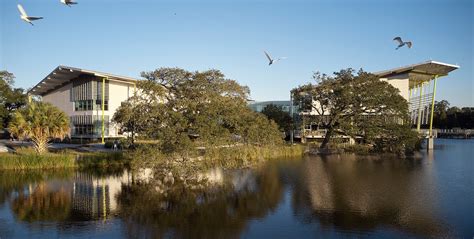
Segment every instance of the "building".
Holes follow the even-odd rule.
[[[136,85],[137,79],[105,73],[66,66],[58,66],[40,82],[31,89],[28,93],[30,95],[40,96],[44,102],[49,102],[62,110],[70,117],[72,138],[84,138],[95,139],[122,136],[118,126],[111,123],[111,119],[119,106],[136,92]]]
[[[248,106],[253,110],[257,112],[262,112],[265,107],[269,105],[274,105],[278,107],[285,112],[286,112],[290,113],[291,109],[291,101],[265,101],[257,102],[259,101],[255,101],[248,104]]]
[[[441,77],[446,76],[451,72],[459,68],[459,66],[430,60],[428,61],[392,69],[372,73],[378,76],[380,80],[386,81],[400,91],[401,96],[405,98],[409,104],[409,112],[411,119],[411,123],[416,126],[418,131],[421,131],[421,125],[427,126],[426,136],[433,137],[432,131],[433,115],[436,92],[436,87],[437,79]],[[304,118],[300,125],[304,131],[304,135],[310,135],[315,138],[320,138],[324,137],[324,133],[319,133],[319,124],[313,120],[304,121]],[[309,112],[300,112],[299,115],[304,116],[322,117],[324,121],[324,115],[330,112],[326,112],[321,116],[316,113],[316,109]],[[295,133],[296,137],[301,137],[300,131]],[[314,105],[319,102],[313,102]],[[324,132],[324,129],[320,130]]]
[[[459,68],[459,66],[430,60],[425,62],[415,64],[378,72],[374,72],[375,75],[379,76],[381,80],[385,80],[393,86],[399,89],[400,93],[409,103],[409,111],[412,124],[417,125],[417,130],[420,131],[421,125],[429,125],[429,136],[432,137],[432,128],[436,91],[437,79],[441,77],[446,76],[451,72]]]

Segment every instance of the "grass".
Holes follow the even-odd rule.
[[[70,168],[75,166],[75,155],[67,153],[51,153],[37,154],[33,149],[29,148],[21,148],[17,149],[17,153],[13,154],[7,153],[0,153],[0,170],[7,170],[12,169],[16,170],[33,169],[51,169],[66,168]]]
[[[133,167],[133,165],[140,167],[154,166],[163,162],[167,162],[172,156],[163,154],[150,145],[146,145],[146,147],[140,147],[136,150],[128,152],[125,156],[120,152],[107,153],[103,152],[84,153],[68,150],[64,150],[53,153],[38,154],[31,148],[19,148],[15,154],[5,153],[0,153],[0,170],[52,169],[75,168],[91,170],[116,170]],[[247,167],[263,161],[279,158],[286,158],[295,157],[303,155],[305,147],[301,145],[297,145],[263,146],[242,145],[233,147],[210,148],[203,151],[194,151],[189,156],[193,166],[207,168],[216,166],[227,168]]]
[[[202,156],[204,164],[207,166],[220,166],[226,168],[232,168],[244,166],[249,166],[259,162],[281,158],[294,158],[303,155],[305,146],[301,145],[297,145],[267,146],[263,147],[247,145],[240,146],[225,148],[215,148],[207,150]]]
[[[42,154],[38,154],[31,148],[18,148],[15,154],[7,153],[0,153],[0,170],[52,169],[77,168],[91,169],[104,168],[121,168],[129,166],[129,161],[118,152],[110,153],[97,152],[91,153],[83,153],[67,150],[60,151],[53,153],[50,152]]]
[[[77,167],[86,169],[105,168],[119,168],[128,167],[130,163],[129,159],[123,156],[124,155],[120,152],[107,153],[101,152],[97,152],[93,153],[82,153],[78,155],[76,162]]]

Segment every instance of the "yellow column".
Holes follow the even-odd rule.
[[[134,83],[134,97],[136,94],[136,83]]]
[[[421,106],[422,102],[423,88],[424,82],[422,82],[420,86],[420,94],[419,101],[418,112],[417,127],[417,131],[420,132],[421,126]]]
[[[104,114],[105,108],[105,78],[106,77],[102,78],[102,111],[102,144],[106,143],[105,142],[105,118]]]
[[[103,178],[102,181],[102,190],[103,206],[103,221],[106,221],[107,214],[106,201],[105,184]]]
[[[434,77],[432,97],[431,108],[430,122],[429,131],[429,136],[431,137],[433,136],[432,131],[433,120],[434,114],[435,97],[436,93],[436,86],[438,75],[437,75]]]

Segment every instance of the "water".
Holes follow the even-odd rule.
[[[348,237],[397,238],[472,238],[474,234],[474,187],[473,154],[474,140],[448,140],[438,139],[433,154],[422,153],[415,159],[402,160],[385,157],[364,158],[351,156],[307,157],[297,160],[285,160],[273,161],[255,169],[225,171],[217,169],[200,173],[200,178],[206,178],[207,186],[196,182],[176,183],[168,187],[149,179],[150,172],[132,173],[126,171],[104,172],[90,172],[68,171],[56,172],[0,173],[0,238],[174,238],[325,238]]]

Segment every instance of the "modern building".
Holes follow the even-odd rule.
[[[56,106],[66,113],[70,117],[71,127],[71,138],[77,138],[102,139],[112,137],[121,137],[122,135],[118,126],[111,123],[111,119],[119,106],[136,92],[136,85],[137,79],[100,72],[82,69],[66,66],[58,66],[41,81],[28,92],[29,95],[40,96],[44,102],[48,102]]]
[[[290,113],[291,109],[291,101],[252,101],[254,102],[250,102],[248,105],[251,109],[257,112],[262,112],[265,107],[269,105],[274,105],[280,108],[284,111]]]
[[[418,131],[421,131],[421,126],[424,125],[429,129],[426,136],[433,137],[432,131],[433,115],[436,92],[437,79],[441,77],[446,76],[451,72],[459,68],[459,66],[430,60],[428,61],[392,69],[372,73],[378,76],[380,80],[386,81],[400,91],[400,95],[404,97],[409,102],[409,111],[411,119],[411,123],[416,126]],[[316,135],[315,137],[323,138],[324,134],[313,133],[319,130],[319,124],[313,120],[303,121],[301,126],[304,130],[306,135]],[[324,115],[321,116],[316,113],[316,109],[309,112],[300,112],[299,115],[312,116],[324,120]],[[300,132],[296,132],[296,137],[300,137]],[[329,114],[329,112],[324,112],[324,114]],[[313,102],[314,105],[319,102]]]
[[[399,90],[401,95],[409,102],[409,110],[412,124],[417,125],[417,130],[419,131],[422,124],[425,125],[429,125],[429,136],[432,136],[432,128],[437,81],[438,78],[446,76],[451,72],[459,68],[459,66],[430,60],[425,62],[415,64],[378,72],[374,72],[375,75],[379,76],[381,80],[385,80]]]

